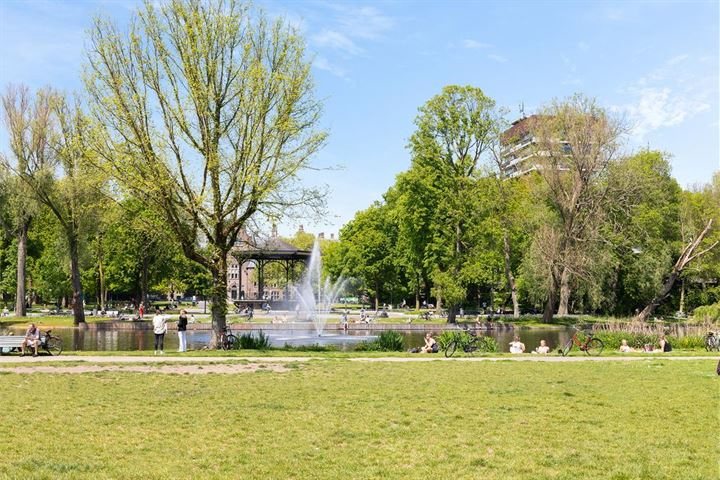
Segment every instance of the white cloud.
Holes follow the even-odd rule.
[[[509,60],[507,58],[501,55],[497,54],[489,54],[488,57],[490,59],[497,62],[501,63],[505,63]]]
[[[344,34],[333,30],[323,30],[320,34],[314,35],[312,38],[313,43],[321,47],[326,47],[342,51],[351,55],[358,55],[363,52],[363,49],[358,46],[354,41]]]
[[[481,42],[471,39],[467,39],[463,40],[463,47],[470,49],[480,49],[493,47],[490,44]]]
[[[681,93],[675,92],[669,87],[645,87],[634,90],[638,98],[636,102],[625,106],[625,110],[633,124],[633,132],[641,138],[651,131],[680,124],[687,119],[710,108],[709,104],[700,99]]]
[[[633,99],[625,105],[615,106],[613,110],[625,113],[632,125],[634,134],[640,139],[655,130],[678,125],[695,116],[710,109],[709,99],[716,88],[716,77],[699,75],[688,67],[678,68],[680,63],[692,60],[688,54],[682,54],[670,58],[663,64],[642,77],[634,84],[623,89],[623,93],[630,95]]]
[[[393,19],[380,13],[376,8],[369,6],[354,7],[341,5],[335,5],[331,7],[338,12],[336,19],[337,23],[342,26],[344,31],[350,36],[366,39],[376,39],[393,27],[395,23]]]
[[[316,69],[327,71],[332,74],[340,78],[346,79],[347,77],[345,70],[329,62],[326,58],[321,56],[317,56],[314,60],[313,65]]]
[[[583,52],[587,52],[590,50],[590,46],[586,43],[584,41],[580,41],[577,45],[578,49],[579,49]]]

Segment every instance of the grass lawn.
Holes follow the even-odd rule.
[[[199,478],[352,479],[373,478],[566,479],[585,478],[709,479],[718,477],[718,413],[720,409],[720,379],[714,374],[715,360],[680,361],[654,360],[622,363],[533,363],[499,362],[361,363],[339,358],[300,364],[287,373],[260,372],[243,374],[178,375],[111,372],[80,374],[0,374],[1,407],[0,478],[115,478],[152,479]]]

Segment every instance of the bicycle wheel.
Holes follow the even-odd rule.
[[[62,339],[53,336],[48,338],[45,343],[44,349],[51,355],[56,356],[60,355],[62,352]]]
[[[227,346],[226,350],[231,350],[238,349],[239,343],[239,341],[237,337],[231,334],[226,337],[226,342]]]
[[[456,350],[457,346],[457,342],[455,341],[451,341],[447,346],[445,350],[445,357],[449,358],[452,357]]]
[[[561,349],[559,353],[563,356],[567,356],[572,348],[573,344],[573,340],[568,340],[562,349]]]
[[[585,350],[586,354],[593,356],[599,356],[602,352],[604,348],[604,343],[600,339],[596,338],[592,338],[587,344]]]

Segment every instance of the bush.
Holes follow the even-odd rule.
[[[404,351],[404,346],[403,337],[400,333],[390,330],[381,332],[377,339],[370,341],[364,341],[358,342],[355,346],[355,351]]]
[[[460,345],[471,342],[472,338],[471,336],[467,331],[461,330],[456,330],[452,331],[445,331],[438,337],[437,341],[441,350],[444,350],[451,341],[455,341]],[[499,351],[499,346],[497,342],[493,337],[481,335],[479,336],[476,344],[478,348],[478,352],[488,353],[497,352]]]
[[[714,304],[701,306],[694,309],[692,316],[694,321],[699,321],[716,322],[720,321],[720,303],[716,303]]]
[[[243,333],[239,338],[239,348],[244,349],[267,350],[270,346],[270,340],[269,336],[265,334],[261,329],[257,334],[251,333]]]
[[[334,345],[321,345],[317,344],[309,345],[292,345],[285,343],[283,350],[291,351],[306,352],[331,352],[339,350],[338,346]]]
[[[606,349],[613,350],[618,350],[623,339],[627,340],[628,345],[635,349],[642,349],[646,343],[657,347],[659,344],[659,334],[615,332],[599,332],[594,335],[603,341]],[[666,336],[666,338],[674,349],[700,349],[704,348],[704,336],[694,335],[696,336],[686,336],[680,337]]]
[[[379,350],[384,351],[403,351],[404,347],[403,336],[399,332],[391,330],[381,332],[379,336],[376,341],[379,346]]]

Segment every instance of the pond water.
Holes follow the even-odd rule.
[[[64,351],[149,351],[153,349],[154,334],[151,330],[82,329],[67,328],[55,328],[52,333],[62,338]],[[281,347],[287,344],[295,346],[308,345],[337,345],[340,350],[351,350],[353,345],[360,341],[374,339],[379,332],[366,330],[352,330],[344,334],[329,332],[318,338],[312,330],[268,330],[263,333],[268,334],[272,346]],[[552,350],[565,343],[572,335],[572,329],[520,329],[518,330],[492,331],[487,333],[498,341],[501,351],[507,352],[514,335],[517,334],[526,346],[526,351],[529,352],[537,347],[544,338]],[[188,350],[200,350],[209,343],[210,331],[187,331]],[[404,338],[405,349],[422,346],[425,331],[400,331]],[[169,331],[165,337],[165,350],[169,351],[178,349],[178,337],[176,331]],[[13,329],[14,335],[23,335],[23,329]],[[238,336],[245,332],[235,331]],[[436,336],[442,331],[433,331]]]

